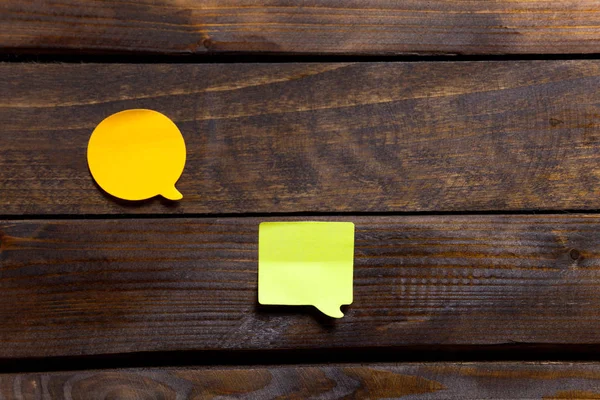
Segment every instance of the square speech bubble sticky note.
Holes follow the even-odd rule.
[[[344,317],[339,306],[353,303],[354,224],[350,222],[266,222],[259,225],[259,262],[258,277],[259,303],[265,305],[313,305],[326,315],[336,318]]]

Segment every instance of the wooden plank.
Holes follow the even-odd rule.
[[[299,399],[308,398],[341,399],[367,398],[372,399],[410,397],[427,399],[599,399],[600,364],[596,363],[420,363],[416,364],[344,364],[330,365],[212,368],[165,368],[10,374],[0,376],[0,394],[5,400],[30,399],[104,399],[108,398],[129,399],[210,399],[225,396],[248,399]]]
[[[335,218],[356,222],[354,301],[341,320],[330,320],[311,307],[266,307],[257,305],[257,230],[260,218],[129,220],[9,221],[1,222],[0,281],[0,358],[64,356],[153,351],[201,350],[313,349],[520,344],[571,345],[600,344],[600,215],[555,215],[547,216],[436,216]]]
[[[192,0],[141,0],[125,3],[106,0],[63,0],[59,2],[12,1],[0,3],[0,47],[9,52],[26,51],[53,52],[194,54],[236,53],[319,54],[481,54],[600,53],[600,7],[595,0],[485,1],[434,0],[430,1],[408,0],[404,1],[386,0],[341,1],[311,0],[300,3],[289,0],[208,0],[200,2]]]
[[[600,209],[600,132],[597,105],[600,101],[600,62],[593,61],[516,62],[188,65],[49,65],[0,64],[0,93],[6,93],[0,105],[0,215],[167,213],[366,212],[562,209]],[[140,203],[122,203],[102,193],[92,180],[86,164],[86,147],[93,128],[106,116],[128,108],[152,108],[173,118],[182,130],[188,146],[188,163],[178,186],[185,198],[177,204],[166,204],[156,199]]]

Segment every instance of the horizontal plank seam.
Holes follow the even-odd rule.
[[[324,363],[400,363],[446,362],[600,362],[600,345],[537,344],[531,343],[511,343],[494,345],[415,346],[404,346],[400,348],[329,349],[226,351],[172,351],[140,352],[123,354],[46,357],[42,358],[6,359],[0,358],[0,373],[51,372],[108,369],[208,366],[212,367],[235,366],[267,366],[312,365]]]
[[[303,217],[333,217],[337,216],[344,217],[352,216],[363,217],[374,216],[467,216],[490,215],[593,215],[600,214],[600,209],[584,210],[571,209],[567,210],[502,210],[456,211],[419,211],[403,212],[399,211],[387,212],[350,211],[346,212],[283,212],[261,213],[198,213],[162,214],[158,213],[140,214],[21,214],[17,215],[7,214],[0,214],[0,220],[12,221],[31,220],[82,220],[86,219],[103,220],[142,219],[173,219],[196,218],[244,218]]]
[[[186,63],[209,64],[234,63],[256,63],[260,64],[283,63],[299,63],[398,62],[408,63],[415,62],[462,62],[485,61],[544,61],[567,60],[600,60],[600,53],[580,54],[557,53],[553,54],[540,54],[472,55],[467,55],[448,53],[409,53],[401,55],[365,55],[343,54],[330,55],[326,54],[312,54],[290,55],[266,52],[260,53],[249,53],[213,54],[209,53],[199,54],[175,54],[171,55],[158,53],[133,52],[111,53],[102,55],[88,54],[38,54],[25,52],[21,49],[0,48],[0,62],[17,63],[28,63],[33,62],[78,64],[83,63],[114,64],[175,64]]]

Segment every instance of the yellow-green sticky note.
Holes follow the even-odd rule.
[[[339,318],[344,317],[339,306],[353,303],[354,224],[350,222],[266,222],[259,225],[259,264],[258,275],[259,303],[265,305],[313,305],[322,312],[330,317]]]

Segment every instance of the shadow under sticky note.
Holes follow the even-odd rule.
[[[313,305],[322,312],[330,317],[339,318],[344,317],[339,306],[353,303],[353,295],[354,224],[350,222],[266,222],[259,225],[259,264],[258,275],[259,303],[265,305]]]

